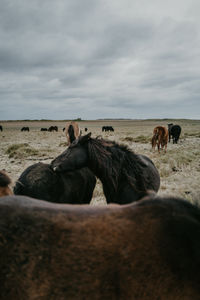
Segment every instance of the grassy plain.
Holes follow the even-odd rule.
[[[173,195],[185,198],[192,202],[200,202],[200,120],[173,120],[166,119],[162,120],[108,120],[82,121],[78,122],[84,135],[84,128],[88,127],[88,132],[92,132],[92,136],[95,137],[100,135],[104,138],[128,145],[134,152],[144,154],[151,158],[160,172],[161,180],[161,186],[159,192],[160,195]],[[13,186],[25,168],[39,161],[48,163],[59,154],[66,149],[66,138],[62,129],[65,125],[65,121],[2,121],[0,123],[3,127],[3,132],[0,132],[0,169],[5,169],[11,178]],[[168,123],[179,124],[182,128],[181,136],[178,144],[169,143],[167,153],[152,152],[150,140],[152,136],[153,128],[158,125],[167,126]],[[98,180],[93,196],[92,204],[97,205],[105,204],[105,199],[103,193],[101,184]],[[57,125],[59,129],[58,132],[40,132],[41,127],[48,127],[52,125]],[[112,125],[116,131],[110,133],[105,133],[100,130],[105,125]],[[31,132],[21,132],[22,126],[29,126]]]

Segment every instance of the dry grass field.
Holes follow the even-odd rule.
[[[158,168],[161,178],[161,185],[159,193],[161,195],[165,194],[183,197],[187,199],[191,202],[198,202],[200,193],[200,120],[129,120],[101,120],[97,121],[81,121],[79,123],[84,135],[84,128],[88,127],[88,132],[92,132],[93,137],[100,135],[104,138],[128,145],[134,152],[144,154],[150,157]],[[66,138],[62,129],[65,125],[65,121],[11,121],[5,122],[0,122],[3,127],[3,132],[0,132],[0,169],[5,169],[11,178],[14,186],[16,181],[25,168],[37,162],[41,162],[48,163],[66,148]],[[168,144],[167,153],[152,152],[150,141],[152,136],[153,128],[158,125],[166,126],[171,122],[175,124],[179,124],[182,128],[181,136],[178,144]],[[101,184],[98,180],[93,196],[92,205],[100,205],[105,203],[105,199],[102,190]],[[48,127],[52,125],[57,125],[59,129],[58,132],[40,132],[41,127]],[[102,133],[101,129],[103,125],[112,125],[116,131],[110,133]],[[31,132],[21,132],[22,126],[29,126]]]

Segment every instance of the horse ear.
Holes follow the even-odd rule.
[[[79,142],[82,144],[88,141],[91,137],[91,132],[83,136],[81,136]]]

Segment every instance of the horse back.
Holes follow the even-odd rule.
[[[0,203],[0,230],[1,234],[0,261],[0,299],[32,300],[37,299],[131,299],[135,300],[160,299],[166,300],[199,299],[200,289],[199,281],[200,277],[200,213],[199,209],[181,200],[167,198],[163,199],[150,197],[135,204],[121,206],[115,205],[99,207],[62,205],[47,203],[24,197],[4,197]]]

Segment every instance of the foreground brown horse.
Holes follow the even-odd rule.
[[[3,171],[0,171],[0,197],[8,195],[12,195],[13,193],[10,187],[11,181],[11,180],[7,174]]]
[[[67,299],[80,300],[109,300],[113,299],[130,300],[196,300],[200,298],[200,209],[183,200],[167,197],[163,198],[150,196],[139,202],[122,206],[115,205],[105,206],[78,206],[54,204],[21,196],[11,196],[0,199],[0,300],[63,300]]]
[[[165,153],[167,149],[168,135],[168,129],[166,127],[162,126],[156,126],[153,131],[152,144],[152,148],[155,152],[155,148],[157,144],[158,150],[159,154],[160,152],[160,146],[162,149],[163,150],[165,146]]]
[[[76,139],[80,136],[80,129],[78,123],[74,121],[69,121],[71,122],[67,122],[65,128],[65,133],[67,138],[68,144],[69,145]]]

